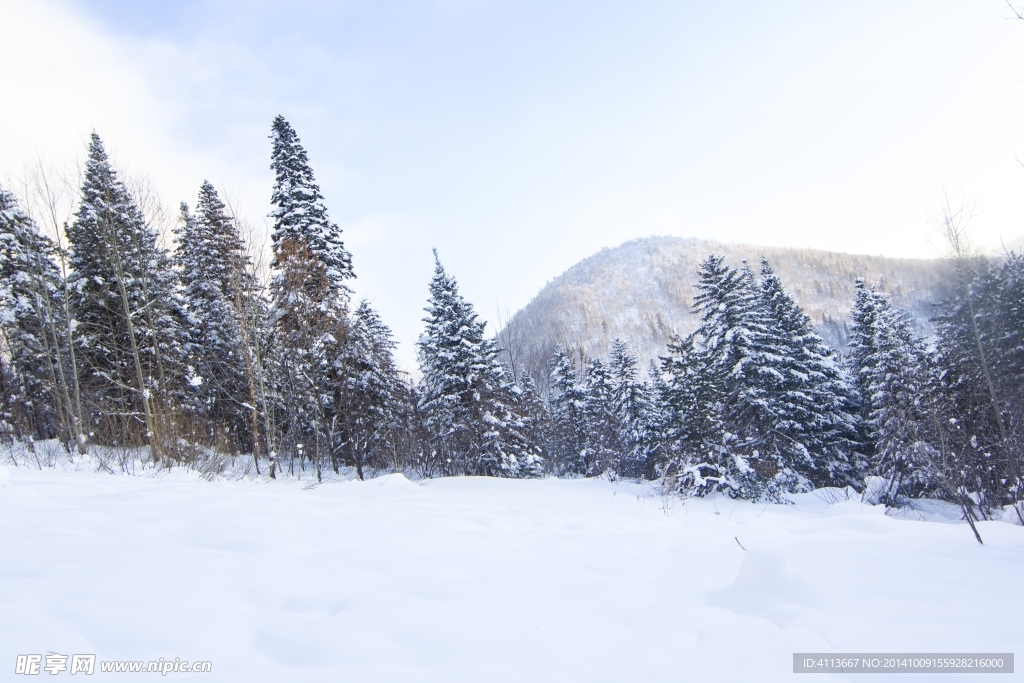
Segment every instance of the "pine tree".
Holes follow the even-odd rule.
[[[866,425],[870,417],[871,408],[870,400],[869,377],[877,360],[877,345],[878,303],[877,296],[873,289],[868,287],[864,278],[856,278],[855,283],[855,294],[853,308],[851,314],[852,321],[846,357],[848,372],[854,392],[857,412],[861,425]],[[864,445],[869,455],[875,445],[864,435]]]
[[[641,478],[651,474],[648,461],[648,452],[653,445],[648,431],[653,409],[647,384],[639,379],[637,358],[629,352],[627,345],[617,338],[612,345],[609,361],[609,368],[614,386],[611,402],[619,432],[617,439],[620,450],[614,467],[617,473],[625,477]]]
[[[272,196],[274,224],[272,234],[274,248],[271,321],[276,329],[273,345],[284,353],[277,360],[281,385],[277,390],[283,403],[283,443],[292,455],[292,470],[296,454],[302,463],[307,458],[315,463],[319,477],[326,462],[336,461],[345,442],[344,435],[331,432],[331,427],[340,423],[338,416],[347,408],[339,403],[345,392],[346,379],[338,372],[349,332],[348,307],[351,292],[346,281],[354,277],[350,255],[342,243],[340,227],[330,222],[305,151],[293,129],[283,117],[277,116],[272,125],[272,167],[276,178]]]
[[[1019,502],[1024,493],[1021,489],[1022,471],[1021,450],[1024,421],[1024,399],[1019,388],[1024,384],[1024,258],[1011,253],[1002,264],[995,264],[983,258],[960,263],[955,280],[957,285],[952,296],[938,305],[936,318],[936,364],[942,369],[936,380],[942,424],[954,425],[947,430],[947,449],[955,455],[962,485],[979,497],[983,513],[1001,504]]]
[[[844,485],[855,480],[849,456],[857,449],[857,423],[853,413],[855,401],[832,351],[812,329],[809,319],[786,291],[766,260],[761,259],[761,304],[768,320],[772,352],[767,358],[772,365],[763,373],[769,387],[765,403],[773,449],[779,452],[785,465],[816,486]]]
[[[622,447],[620,439],[623,432],[620,426],[614,401],[616,390],[615,382],[605,361],[599,358],[592,358],[588,364],[585,379],[584,423],[587,436],[585,461],[586,465],[585,476],[597,476],[610,470],[615,473]]]
[[[231,451],[254,448],[251,415],[255,404],[247,364],[250,350],[243,348],[243,316],[258,288],[250,272],[248,259],[233,219],[227,215],[226,208],[212,184],[205,180],[200,189],[196,216],[191,215],[186,204],[182,203],[182,225],[178,232],[178,244],[175,260],[183,286],[183,296],[188,314],[193,393],[198,418],[206,425],[207,436],[216,442],[225,439]]]
[[[862,399],[868,411],[867,424],[869,438],[874,444],[873,472],[890,480],[888,499],[895,500],[902,495],[914,495],[923,491],[928,485],[919,453],[926,448],[932,431],[926,403],[929,392],[930,363],[924,345],[914,332],[912,319],[904,312],[894,308],[888,298],[871,290],[867,296],[859,296],[855,303],[861,303],[864,308],[855,314],[854,334],[858,344],[856,355],[851,356],[854,371],[860,379],[863,393]]]
[[[0,186],[0,339],[3,345],[0,378],[2,394],[3,418],[16,438],[48,438],[59,434],[67,443],[77,436],[76,413],[72,408],[66,364],[67,343],[64,331],[62,278],[52,259],[55,252],[54,244],[39,231],[32,219],[20,208],[13,194]]]
[[[526,426],[524,430],[529,444],[533,445],[538,453],[546,459],[550,449],[552,434],[552,425],[550,412],[535,382],[527,370],[522,370],[517,386],[518,390],[518,402],[515,407],[516,412],[523,416]],[[537,470],[539,474],[541,463],[537,461]]]
[[[313,259],[324,266],[324,274],[335,294],[340,290],[348,291],[345,281],[355,278],[351,256],[341,239],[341,229],[329,221],[320,188],[315,181],[306,150],[302,146],[295,131],[282,116],[277,116],[272,123],[272,168],[276,178],[271,200],[275,208],[269,216],[274,219],[272,237],[277,266],[288,251],[285,243],[293,242],[308,249]]]
[[[530,443],[523,429],[522,416],[515,414],[504,369],[498,358],[499,350],[495,341],[484,336],[485,323],[479,320],[471,305],[459,293],[456,281],[444,271],[435,251],[435,273],[431,282],[425,329],[418,344],[419,358],[422,374],[420,408],[425,413],[432,457],[438,459],[444,473],[498,476],[530,476],[537,474],[541,459],[535,444]]]
[[[592,470],[592,461],[591,454],[587,446],[588,438],[585,413],[587,394],[580,382],[574,362],[563,347],[558,346],[551,360],[550,390],[551,432],[551,457],[555,461],[557,474],[570,474],[585,475]]]
[[[693,335],[682,338],[677,335],[668,343],[668,354],[660,358],[661,366],[660,379],[657,389],[661,409],[658,436],[660,444],[660,473],[670,487],[678,491],[703,495],[727,487],[726,474],[720,465],[725,432],[721,414],[720,388],[708,366],[708,357],[698,349]]]
[[[774,421],[770,409],[771,394],[778,380],[779,349],[773,347],[770,325],[751,271],[746,266],[740,271],[727,268],[722,257],[711,255],[702,263],[699,273],[698,294],[694,301],[694,310],[701,315],[701,324],[697,331],[705,368],[720,404],[723,438],[716,464],[722,477],[716,485],[727,493],[744,498],[776,498],[797,485],[782,453],[776,450],[772,432]]]
[[[98,437],[112,443],[148,441],[155,460],[161,457],[165,443],[173,446],[170,420],[182,395],[185,371],[186,338],[183,306],[177,292],[176,276],[167,253],[158,246],[156,232],[147,222],[111,165],[99,137],[92,133],[81,193],[81,204],[69,229],[71,275],[70,279],[71,303],[83,394],[92,410],[94,427]]]
[[[381,466],[386,462],[395,460],[394,454],[399,445],[405,387],[393,358],[394,342],[390,331],[367,301],[363,300],[352,318],[349,337],[339,362],[339,375],[346,379],[339,402],[345,409],[336,413],[345,447],[346,464],[354,465],[361,480],[365,465]]]

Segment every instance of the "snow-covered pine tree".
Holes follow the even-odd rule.
[[[780,454],[785,465],[816,486],[845,485],[858,479],[850,459],[857,448],[858,433],[852,391],[847,384],[832,351],[813,330],[809,319],[786,291],[766,259],[761,260],[760,297],[769,325],[772,353],[766,358],[771,365],[764,373],[768,386],[763,405],[768,423],[766,435],[774,450]]]
[[[1005,434],[1002,462],[999,467],[1005,475],[993,483],[999,495],[993,502],[1013,503],[1019,520],[1024,525],[1024,392],[1019,390],[1024,384],[1024,254],[1018,251],[1009,253],[998,270],[993,304],[990,309],[998,322],[999,333],[997,351],[1000,369],[993,380],[994,412],[998,404],[1004,411],[1003,427]],[[1013,387],[1019,388],[1015,393]]]
[[[359,477],[363,479],[363,467],[369,465],[380,467],[396,463],[395,452],[399,445],[405,386],[393,357],[393,351],[396,346],[390,330],[367,301],[363,299],[352,317],[348,339],[340,358],[338,373],[346,379],[337,402],[345,408],[334,415],[337,425],[335,431],[343,441],[342,453],[346,464],[355,466]]]
[[[53,243],[39,231],[33,220],[21,209],[12,193],[0,186],[0,340],[2,344],[0,374],[3,421],[16,438],[49,438],[58,434],[66,444],[76,440],[78,426],[72,404],[66,364],[67,345],[63,315],[63,285],[61,276],[52,258],[55,251]]]
[[[345,282],[356,277],[352,267],[352,259],[341,238],[341,229],[329,220],[320,189],[315,181],[306,150],[302,146],[294,129],[282,116],[277,116],[272,123],[272,169],[275,173],[275,183],[271,199],[274,208],[270,215],[274,220],[272,235],[275,257],[279,259],[286,242],[290,241],[305,246],[316,260],[324,265],[325,275],[333,290],[332,294],[349,293]]]
[[[645,447],[647,462],[647,471],[645,476],[652,479],[660,478],[664,470],[665,454],[663,450],[667,414],[661,399],[665,394],[665,388],[666,380],[659,368],[659,363],[652,359],[648,363],[648,373],[647,394],[649,405],[645,428],[646,432]]]
[[[652,409],[649,386],[639,378],[638,361],[622,340],[616,338],[612,345],[609,360],[609,369],[614,387],[611,402],[619,433],[617,439],[620,451],[614,467],[618,475],[635,478],[650,476],[653,472],[648,461],[648,454],[653,445],[649,431]]]
[[[108,159],[99,136],[92,133],[78,210],[68,231],[71,271],[69,286],[83,397],[92,413],[92,433],[104,442],[124,444],[150,443],[153,459],[161,459],[166,446],[174,447],[173,416],[181,399],[185,375],[186,335],[183,306],[177,291],[177,279],[168,254],[158,245],[156,232],[148,223]]]
[[[271,286],[273,302],[271,317],[277,331],[274,346],[283,353],[276,361],[281,370],[279,393],[284,407],[282,419],[283,445],[293,456],[314,461],[319,475],[326,463],[336,458],[344,438],[331,432],[331,426],[339,422],[334,417],[346,408],[335,403],[344,392],[345,378],[337,373],[348,334],[348,308],[351,291],[345,281],[354,277],[350,255],[342,243],[340,227],[330,222],[305,151],[292,127],[281,115],[272,124],[272,168],[276,178],[272,197],[274,225],[272,231],[274,276]]]
[[[778,497],[796,484],[783,455],[775,449],[771,438],[772,420],[769,402],[778,377],[774,367],[778,360],[778,349],[774,348],[766,313],[761,305],[758,290],[752,272],[746,267],[739,271],[727,267],[722,257],[711,255],[701,264],[694,308],[702,317],[697,333],[706,370],[721,404],[721,416],[724,428],[722,448],[716,463],[721,477],[716,486],[729,494],[744,498]]]
[[[1013,503],[1020,523],[1024,525],[1024,392],[1010,393],[1010,387],[1024,387],[1024,254],[1018,251],[1010,253],[999,269],[998,286],[994,310],[1002,330],[999,347],[1002,385],[1002,402],[996,401],[1006,412],[1004,427],[1007,434],[1001,467],[1006,476],[996,481],[999,495],[994,502]]]
[[[1024,396],[1020,389],[1024,382],[1024,258],[1012,253],[999,265],[979,257],[959,263],[954,294],[938,305],[936,318],[936,365],[941,368],[936,383],[943,424],[954,425],[946,430],[947,450],[955,453],[962,486],[975,493],[984,511],[1022,499],[1021,483],[1024,467],[1020,450],[1024,440]]]
[[[887,499],[894,500],[903,495],[917,495],[929,486],[920,455],[929,446],[928,442],[933,431],[926,401],[929,395],[930,361],[923,343],[916,335],[910,315],[893,307],[887,296],[871,291],[873,312],[873,319],[862,315],[862,319],[871,321],[869,340],[861,338],[867,334],[855,317],[854,329],[860,344],[855,362],[860,361],[865,365],[854,368],[861,380],[866,396],[862,397],[869,410],[867,424],[869,436],[875,446],[873,472],[890,480]],[[870,356],[861,353],[868,348],[875,350]]]
[[[520,374],[518,385],[518,402],[515,408],[517,413],[521,415],[525,422],[524,432],[527,438],[527,442],[535,446],[537,451],[547,460],[550,448],[552,429],[551,416],[547,406],[537,386],[529,372],[524,369]],[[540,471],[540,463],[538,463],[538,474]]]
[[[622,450],[620,439],[623,432],[620,426],[614,400],[616,388],[614,380],[606,362],[600,358],[593,358],[587,365],[584,387],[586,397],[584,403],[584,422],[586,436],[586,458],[587,470],[582,473],[586,476],[596,476],[609,471],[617,473],[616,466]]]
[[[546,418],[534,384],[524,372],[518,384],[511,381],[506,372],[503,383],[498,391],[492,428],[485,438],[488,445],[487,451],[496,462],[514,462],[514,466],[507,469],[505,476],[524,478],[543,476],[545,462],[543,452]],[[494,340],[494,348],[500,353],[501,349]]]
[[[403,406],[402,428],[399,432],[400,439],[398,451],[401,455],[401,462],[421,477],[428,478],[444,474],[446,465],[441,454],[435,450],[436,440],[432,437],[430,416],[423,406],[423,383],[408,383],[406,387],[407,399]]]
[[[580,382],[574,362],[563,346],[558,346],[550,362],[551,370],[549,385],[551,424],[551,443],[550,456],[557,474],[570,474],[585,475],[593,469],[592,457],[587,446],[588,438],[585,413],[587,394]]]
[[[183,295],[188,315],[193,395],[198,421],[203,425],[206,439],[236,452],[255,448],[252,415],[256,402],[249,379],[250,369],[246,364],[252,350],[243,348],[243,317],[258,289],[251,274],[248,259],[236,226],[211,183],[204,181],[199,192],[196,216],[190,213],[186,204],[182,203],[182,224],[177,233],[178,245],[174,258],[183,286]]]
[[[422,373],[420,407],[426,418],[426,430],[429,434],[431,457],[439,462],[443,473],[518,477],[537,474],[541,460],[535,444],[531,444],[522,430],[522,418],[512,410],[507,377],[498,357],[499,352],[496,341],[484,335],[485,323],[479,320],[472,306],[458,293],[457,281],[445,272],[435,251],[435,273],[430,285],[425,331],[418,342],[418,354]]]
[[[720,489],[727,473],[720,466],[725,431],[722,421],[720,387],[707,365],[709,357],[696,346],[693,334],[683,338],[675,335],[668,344],[668,355],[660,357],[661,367],[657,388],[660,410],[658,435],[659,445],[659,473],[669,488],[678,492],[704,495]]]
[[[877,360],[877,348],[876,343],[878,316],[878,301],[874,290],[868,286],[864,278],[855,279],[854,301],[851,316],[850,334],[845,359],[849,380],[854,391],[855,407],[861,428],[861,440],[868,456],[872,454],[874,446],[866,431],[871,410],[870,399],[869,376]]]

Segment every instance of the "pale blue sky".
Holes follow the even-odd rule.
[[[169,207],[193,197],[205,177],[232,196],[242,214],[262,226],[270,193],[268,124],[278,112],[289,118],[306,146],[333,219],[342,224],[358,275],[357,292],[372,298],[404,345],[402,357],[410,362],[435,248],[482,315],[494,321],[497,306],[516,310],[561,271],[594,251],[641,235],[668,234],[895,255],[930,255],[928,216],[943,187],[976,199],[978,238],[990,243],[1024,234],[1024,171],[1014,158],[1024,156],[1024,27],[1002,2],[776,2],[766,3],[516,2],[142,2],[91,0],[0,1],[0,57],[8,90],[0,116],[0,174],[14,176],[36,155],[63,161],[81,155],[89,130],[100,131],[118,163],[151,176]]]

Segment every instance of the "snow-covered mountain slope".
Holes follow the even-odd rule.
[[[546,385],[547,362],[557,344],[591,355],[604,355],[615,338],[625,339],[644,362],[662,353],[673,329],[685,335],[695,329],[699,320],[690,311],[699,263],[710,253],[725,255],[731,265],[740,266],[745,258],[756,271],[761,257],[766,257],[826,340],[840,349],[845,346],[855,277],[865,277],[915,316],[923,331],[927,330],[931,303],[944,294],[945,270],[941,260],[900,259],[812,250],[723,243],[690,238],[648,237],[598,252],[551,281],[529,304],[512,317],[502,334],[502,343],[513,351],[516,368],[528,370],[541,387]]]
[[[0,466],[0,663],[12,677],[17,654],[96,654],[95,680],[123,680],[125,675],[100,672],[102,661],[210,661],[209,675],[172,673],[166,680],[499,683],[586,681],[791,681],[793,652],[1013,652],[1024,640],[1018,577],[1024,560],[1024,527],[993,521],[978,524],[985,546],[978,545],[967,525],[894,519],[858,500],[803,494],[788,506],[711,499],[665,502],[640,485],[594,480],[452,478],[415,483],[397,474],[373,480],[326,483],[315,488],[293,478],[207,482],[182,471],[133,477]],[[957,681],[989,680],[987,676],[964,674]]]

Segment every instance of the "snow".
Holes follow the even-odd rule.
[[[398,473],[362,482],[226,477],[210,481],[180,470],[131,476],[8,465],[0,475],[0,575],[0,667],[13,666],[16,654],[95,653],[99,660],[209,659],[216,681],[791,681],[792,652],[1013,652],[1024,640],[1020,567],[1024,565],[1024,528],[1000,521],[980,522],[981,547],[966,525],[895,518],[844,490],[798,494],[791,505],[768,505],[719,499],[663,500],[648,485],[593,479],[508,480],[471,477],[413,481]],[[814,680],[861,680],[855,675],[819,675]]]

